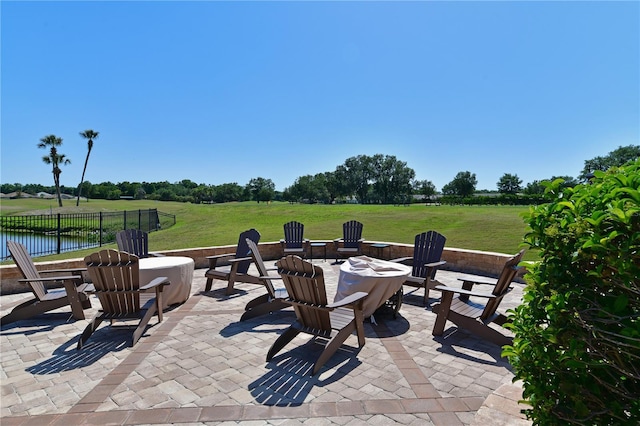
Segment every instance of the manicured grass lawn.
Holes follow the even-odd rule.
[[[407,206],[377,205],[312,205],[275,202],[269,204],[252,202],[199,205],[173,202],[92,200],[75,207],[75,201],[68,200],[62,209],[55,208],[56,203],[49,200],[3,200],[0,209],[1,214],[22,214],[39,210],[66,213],[96,211],[131,210],[155,208],[163,212],[177,215],[177,223],[173,227],[150,234],[150,250],[162,250],[236,244],[239,232],[254,227],[261,233],[261,241],[278,241],[283,235],[283,224],[291,220],[296,220],[305,224],[305,237],[314,240],[331,240],[342,235],[342,223],[354,219],[364,223],[363,236],[366,240],[412,243],[415,235],[428,230],[436,230],[447,237],[446,247],[450,247],[507,253],[515,253],[519,248],[527,228],[520,214],[528,211],[528,207],[496,206],[426,206],[422,204]],[[84,256],[93,249],[45,257],[55,259]],[[527,253],[526,260],[537,259],[535,253]]]

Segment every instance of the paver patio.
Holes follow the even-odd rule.
[[[301,424],[529,425],[516,403],[521,389],[511,384],[513,375],[506,359],[500,357],[500,348],[462,330],[438,339],[430,335],[436,315],[422,305],[422,290],[407,294],[399,316],[377,315],[377,324],[365,322],[366,344],[359,352],[355,335],[346,340],[347,345],[328,361],[316,377],[308,376],[321,344],[300,335],[269,363],[265,361],[267,350],[279,334],[295,319],[292,311],[287,310],[239,323],[244,304],[265,290],[253,284],[236,284],[236,294],[225,296],[226,283],[215,281],[213,291],[204,293],[204,268],[195,271],[191,298],[184,304],[166,312],[162,324],[151,321],[152,326],[134,347],[129,347],[130,329],[112,329],[105,324],[95,333],[81,352],[76,351],[77,339],[87,322],[69,320],[70,314],[61,310],[4,327],[0,333],[1,382],[0,421],[2,425],[27,424]],[[334,294],[338,271],[337,264],[314,260],[325,269],[328,294]],[[501,305],[501,310],[518,305],[523,287],[518,283]],[[1,296],[3,316],[24,295]],[[438,279],[447,285],[459,285],[456,273],[440,270]],[[92,319],[100,303],[92,296],[93,308],[85,313]]]

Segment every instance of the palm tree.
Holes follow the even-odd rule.
[[[59,166],[62,165],[70,164],[70,160],[65,158],[65,154],[59,154],[56,148],[62,145],[62,138],[57,137],[54,135],[49,135],[40,139],[40,142],[37,147],[45,149],[49,146],[50,150],[49,155],[43,156],[43,162],[46,164],[51,164],[58,201],[59,207],[62,207],[62,202],[60,188],[60,175],[62,171]]]
[[[100,133],[89,129],[79,133],[83,138],[88,139],[88,150],[84,165],[80,184],[78,188],[77,202],[75,206],[79,206],[80,197],[85,174],[88,161],[93,145],[93,139],[96,139]]]

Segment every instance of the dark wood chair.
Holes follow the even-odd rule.
[[[269,270],[265,265],[256,243],[247,238],[246,242],[250,250],[250,254],[258,270],[261,280],[265,287],[266,293],[248,302],[245,307],[245,311],[241,317],[241,321],[247,320],[259,316],[271,313],[291,306],[284,301],[289,297],[286,288],[275,288],[272,281],[281,279],[280,275],[274,276],[269,274]]]
[[[302,223],[295,221],[291,221],[284,224],[284,239],[280,240],[283,251],[283,256],[290,255],[297,255],[302,257],[306,257],[306,252],[309,244],[309,240],[304,238],[304,226]]]
[[[320,369],[354,331],[357,333],[359,348],[365,345],[362,304],[367,292],[357,292],[350,295],[338,302],[329,304],[327,300],[323,271],[320,267],[291,254],[279,260],[276,264],[279,273],[282,277],[289,297],[285,302],[293,306],[297,319],[274,343],[267,354],[267,361],[269,361],[301,332],[327,339],[325,347],[313,366],[312,375],[316,374]]]
[[[94,290],[93,285],[84,282],[83,272],[86,268],[74,269],[52,270],[38,271],[25,246],[15,241],[7,241],[7,247],[15,263],[24,278],[18,281],[28,284],[34,297],[14,307],[12,311],[0,319],[0,324],[4,325],[31,317],[66,306],[70,306],[73,318],[80,320],[85,318],[84,309],[92,308],[87,293]],[[54,289],[48,289],[45,283],[61,285],[64,288]],[[42,276],[47,274],[56,274],[51,276]]]
[[[497,281],[489,279],[462,279],[463,283],[462,288],[457,288],[438,285],[436,289],[442,291],[442,298],[441,303],[434,305],[433,310],[437,315],[432,334],[437,337],[442,335],[447,320],[485,339],[501,346],[512,344],[512,338],[504,335],[497,330],[489,326],[492,322],[501,326],[507,322],[507,317],[496,310],[506,294],[511,291],[511,283],[522,268],[518,266],[524,254],[524,249],[507,260]],[[473,291],[474,284],[485,284],[494,286],[492,293]],[[486,300],[484,306],[478,303],[478,299],[472,300],[470,297]],[[460,295],[454,298],[454,294]]]
[[[338,256],[347,257],[357,256],[362,254],[362,242],[365,240],[362,238],[363,224],[355,220],[351,220],[343,224],[343,237],[334,239],[334,242],[336,254],[336,261],[338,261]]]
[[[139,279],[139,258],[132,254],[111,249],[107,249],[92,254],[84,258],[88,272],[94,284],[96,292],[102,308],[86,327],[79,339],[77,349],[80,350],[102,321],[108,320],[113,324],[117,320],[128,321],[137,319],[139,322],[132,336],[132,347],[137,342],[144,332],[151,318],[157,313],[158,317],[158,322],[162,322],[162,291],[164,286],[170,284],[166,277],[159,277],[141,286]],[[155,289],[155,297],[150,297],[145,291]],[[145,299],[140,297],[145,295]]]
[[[410,263],[412,267],[412,272],[403,285],[425,289],[423,302],[426,307],[429,296],[429,290],[434,289],[439,283],[435,279],[436,271],[447,262],[441,259],[446,240],[444,236],[435,231],[428,231],[415,236],[414,243],[413,256],[394,259],[391,261],[402,263]]]
[[[257,244],[260,239],[260,235],[258,231],[252,228],[240,234],[235,253],[229,253],[207,257],[209,264],[209,269],[204,273],[207,280],[205,288],[207,292],[211,290],[214,279],[227,281],[227,286],[226,295],[233,294],[235,282],[242,282],[263,285],[259,277],[248,274],[248,270],[253,260],[250,254],[250,250],[246,242],[249,239]],[[228,259],[228,264],[218,264],[218,261]]]
[[[116,239],[118,250],[127,252],[135,255],[141,258],[146,258],[151,256],[156,257],[163,256],[160,254],[154,253],[150,253],[148,249],[148,234],[142,230],[132,229],[128,229],[117,232]]]

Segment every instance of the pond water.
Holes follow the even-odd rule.
[[[27,233],[15,233],[0,231],[0,260],[7,260],[10,256],[6,246],[8,240],[19,242],[25,246],[32,257],[40,256],[57,253],[57,247],[58,241],[56,235],[43,235]],[[98,244],[88,243],[85,239],[79,238],[61,237],[60,244],[60,252],[73,251],[98,246]]]

